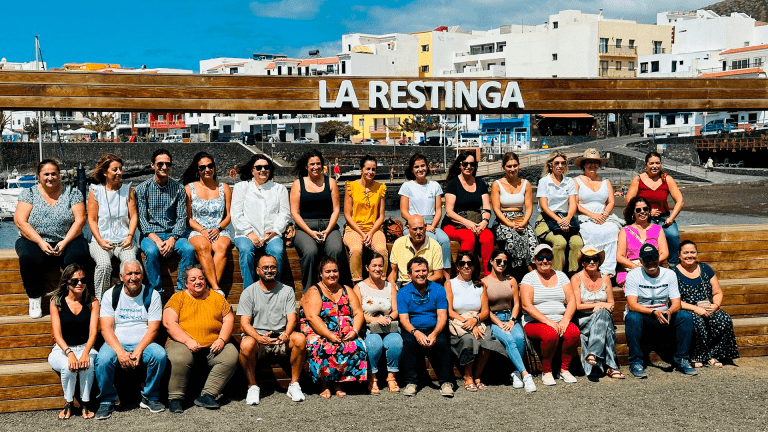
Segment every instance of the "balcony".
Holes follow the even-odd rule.
[[[369,133],[374,134],[386,134],[388,129],[389,129],[390,133],[394,133],[397,128],[396,126],[370,126],[369,129]]]
[[[150,121],[150,128],[168,128],[172,127],[176,128],[181,127],[186,127],[185,119],[167,119],[169,120],[158,121],[156,120]]]
[[[636,77],[636,69],[631,70],[627,69],[619,69],[621,70],[600,68],[598,70],[598,76],[608,78],[632,78]]]
[[[606,57],[637,57],[637,46],[628,46],[603,45],[599,46],[599,56]]]

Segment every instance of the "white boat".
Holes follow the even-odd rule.
[[[7,180],[7,187],[4,189],[0,189],[0,217],[5,218],[13,217],[18,202],[18,198],[21,192],[25,189],[34,186],[37,182],[36,175],[26,175],[22,176],[16,175],[15,177]]]

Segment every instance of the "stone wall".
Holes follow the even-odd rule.
[[[586,135],[576,135],[572,136],[564,135],[562,136],[557,136],[535,137],[536,141],[532,140],[531,145],[532,148],[541,148],[544,140],[546,138],[549,148],[559,147],[593,141],[598,138],[594,136]]]

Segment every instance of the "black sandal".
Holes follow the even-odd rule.
[[[71,402],[67,402],[60,413],[58,414],[58,418],[61,420],[66,420],[70,418],[71,416],[72,407],[72,403]]]
[[[84,420],[85,419],[90,419],[94,418],[95,414],[91,412],[90,411],[87,406],[88,405],[83,404],[81,410],[81,414]]]

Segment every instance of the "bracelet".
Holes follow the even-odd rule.
[[[415,336],[415,332],[419,331],[415,328],[410,332],[410,333]]]
[[[71,353],[73,353],[72,349],[68,347],[64,352],[64,354],[68,356]]]
[[[359,334],[357,330],[353,328],[352,329],[352,330],[355,334],[359,336]]]
[[[222,230],[223,232],[223,228],[219,225],[217,225],[216,228],[217,229],[221,232]]]
[[[219,337],[215,340],[223,340],[221,341],[225,344],[227,343],[223,338]]]

